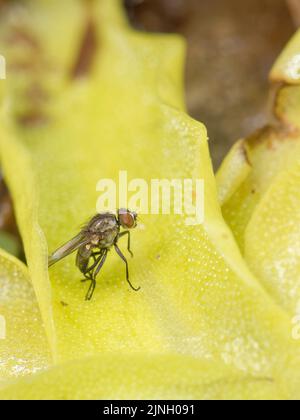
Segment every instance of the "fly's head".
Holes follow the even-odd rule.
[[[127,209],[119,209],[118,212],[118,220],[121,226],[125,229],[131,229],[136,227],[137,225],[137,213],[134,212]]]

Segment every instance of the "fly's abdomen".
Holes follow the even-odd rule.
[[[87,269],[92,252],[91,247],[87,245],[83,245],[85,246],[80,247],[77,253],[76,260],[76,265],[82,273],[85,273]]]

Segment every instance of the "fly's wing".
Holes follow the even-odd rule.
[[[90,239],[87,239],[86,235],[83,231],[75,237],[59,248],[52,254],[49,257],[48,261],[48,265],[49,267],[53,265],[57,262],[69,255],[75,251],[82,246],[88,243]]]

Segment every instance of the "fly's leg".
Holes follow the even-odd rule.
[[[98,260],[98,265],[95,270],[91,272],[90,276],[91,284],[86,296],[86,300],[88,301],[91,300],[92,297],[94,293],[96,285],[96,278],[104,264],[107,256],[107,250],[104,250]]]
[[[115,249],[117,253],[124,262],[126,266],[126,279],[131,288],[135,291],[139,291],[140,289],[140,287],[136,288],[133,286],[129,279],[129,274],[128,263],[125,257],[122,253],[117,244],[114,244]]]
[[[92,255],[93,260],[94,258],[94,262],[96,262],[97,258],[95,258],[103,254],[103,250],[102,250],[98,252],[94,252]]]
[[[94,275],[95,280],[98,275],[106,260],[108,252],[107,248],[106,250],[104,250],[101,261],[100,260],[99,264],[95,270]]]
[[[82,271],[85,277],[86,278],[80,281],[85,282],[93,279],[93,271],[96,267],[100,261],[103,255],[103,251],[99,251],[101,252],[93,253],[91,257],[94,259],[94,263],[89,267],[86,270]]]
[[[89,267],[88,268],[85,273],[91,273],[95,268],[98,264],[106,251],[107,250],[101,250],[100,252],[96,252],[92,254],[93,260],[94,258],[94,263]]]
[[[96,286],[96,280],[93,278],[89,279],[91,280],[91,284],[87,293],[86,296],[85,300],[88,301],[90,301],[91,300],[95,290]]]
[[[89,281],[93,280],[92,279],[92,273],[90,272],[85,272],[87,273],[83,273],[85,277],[85,278],[80,281],[83,283]]]
[[[128,235],[127,249],[131,256],[132,257],[133,257],[133,253],[132,253],[130,244],[131,242],[130,231],[125,231],[121,233],[117,236],[120,238],[126,235]]]

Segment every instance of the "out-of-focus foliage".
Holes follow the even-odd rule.
[[[0,257],[0,367],[0,389],[6,380],[38,371],[44,368],[48,365],[50,358],[50,354],[46,338],[45,332],[42,326],[40,313],[32,286],[29,281],[28,268],[15,259],[1,250]]]
[[[277,303],[281,305],[292,317],[297,315],[300,308],[300,285],[299,281],[300,263],[299,253],[300,245],[300,215],[299,211],[300,199],[299,179],[300,173],[300,97],[299,93],[300,85],[300,65],[298,61],[300,50],[299,33],[297,33],[275,64],[271,74],[271,80],[279,83],[274,104],[274,114],[278,121],[260,131],[242,142],[246,154],[247,164],[251,164],[251,169],[245,179],[244,173],[231,157],[221,169],[218,175],[220,190],[228,178],[226,173],[228,167],[237,169],[239,182],[229,200],[223,204],[223,213],[234,233],[247,263]],[[235,171],[230,169],[231,173]]]

